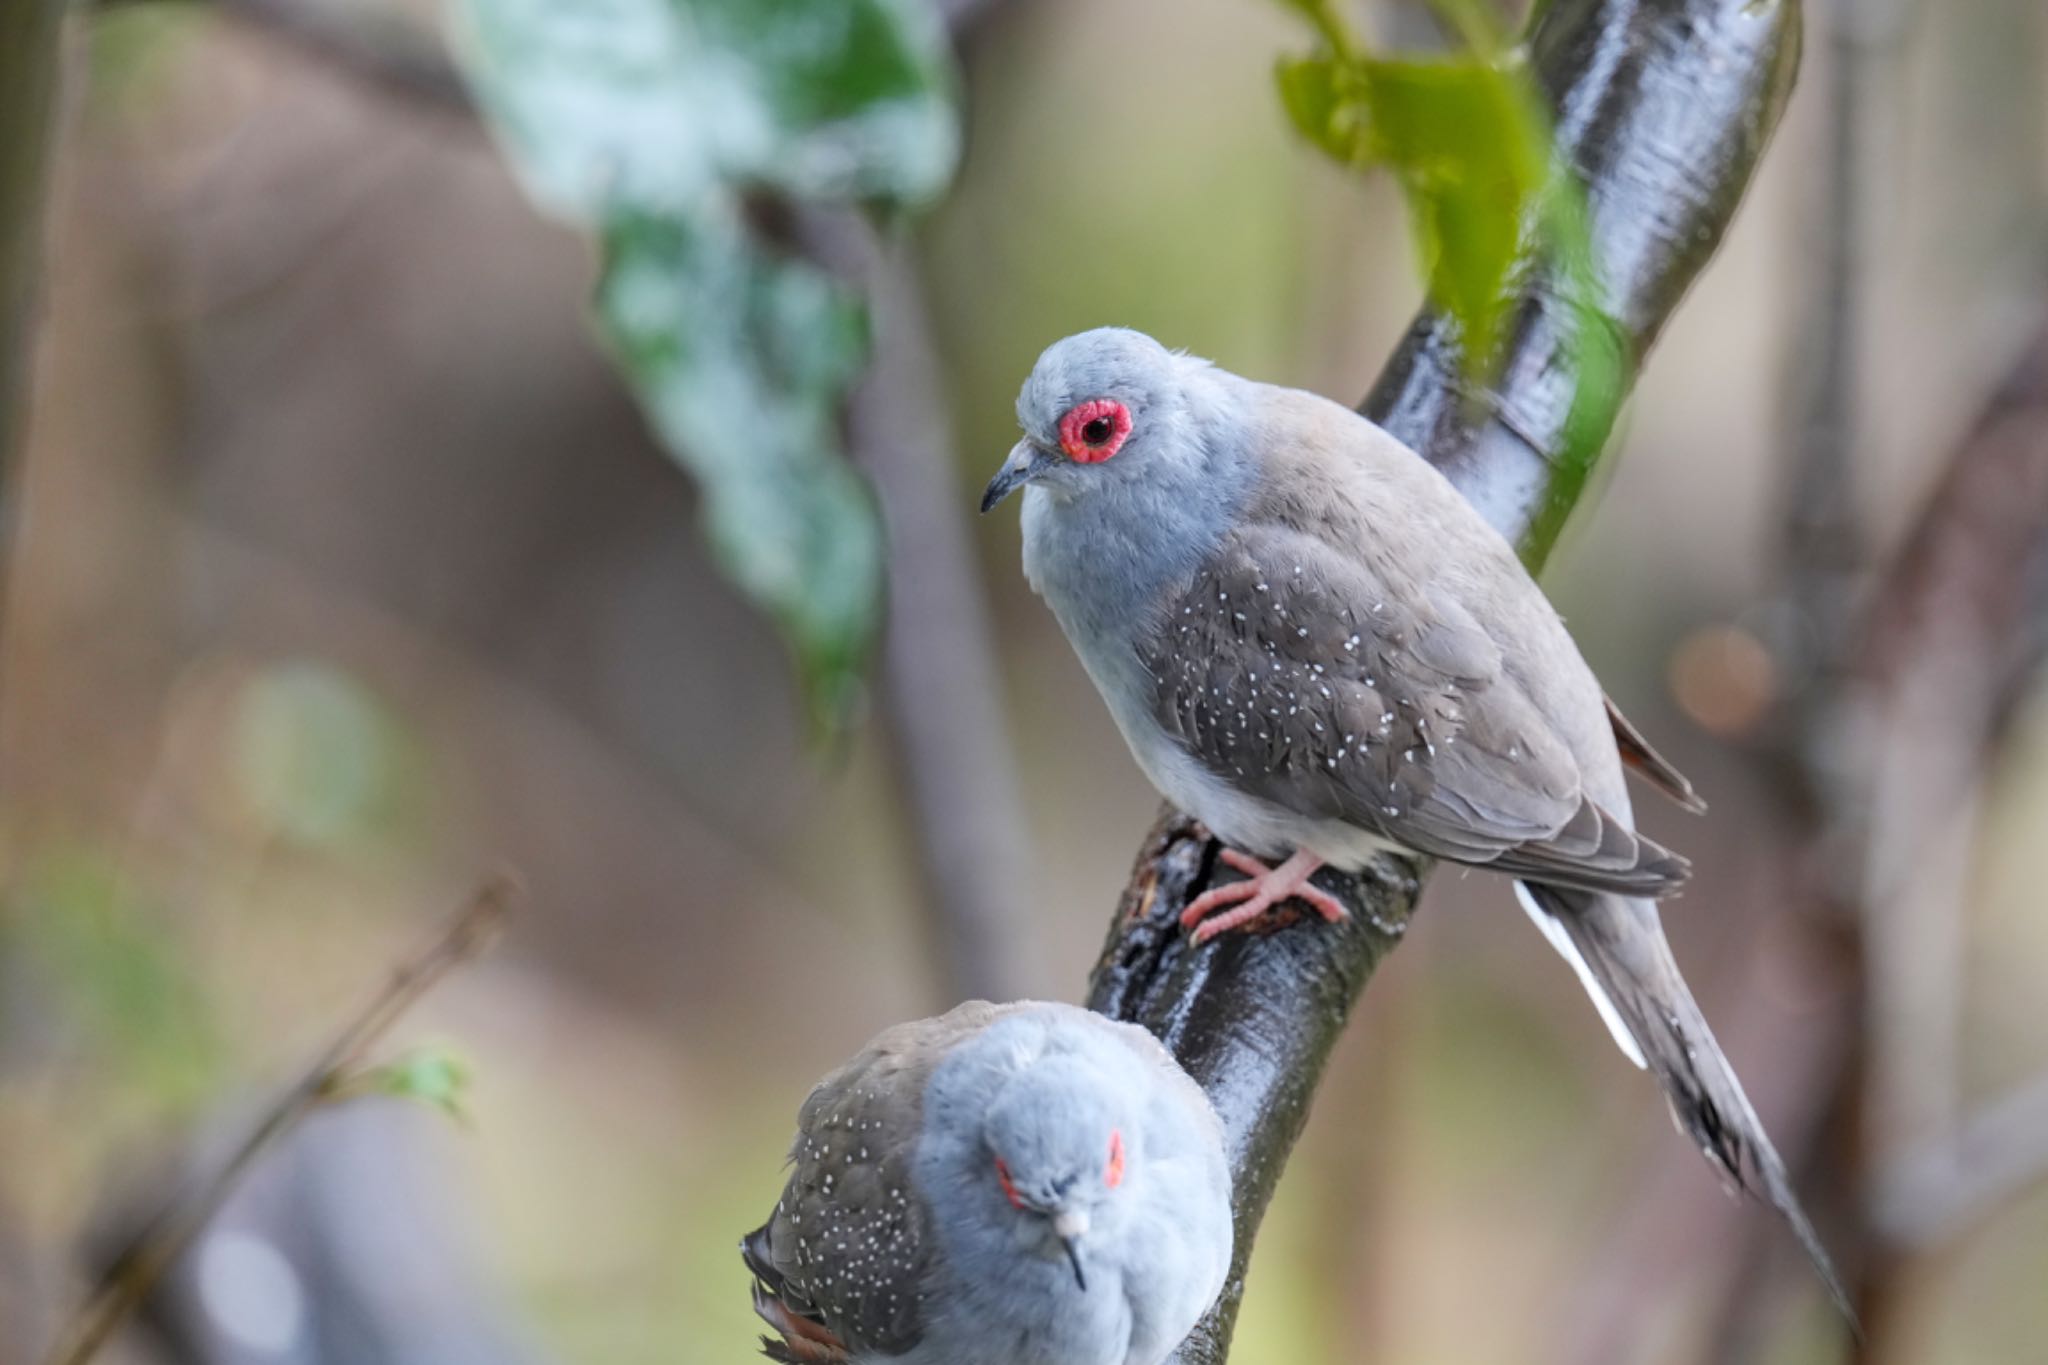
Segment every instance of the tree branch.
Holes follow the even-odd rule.
[[[1784,105],[1797,67],[1799,0],[1551,0],[1530,38],[1533,68],[1556,113],[1559,144],[1585,182],[1607,313],[1631,357],[1642,357],[1725,232]],[[1179,1365],[1218,1365],[1225,1359],[1258,1224],[1303,1122],[1330,1048],[1375,966],[1400,938],[1424,881],[1422,864],[1388,857],[1360,876],[1320,876],[1353,913],[1347,924],[1227,938],[1190,950],[1176,916],[1213,876],[1215,844],[1197,824],[1169,809],[1142,848],[1090,982],[1090,1007],[1151,1028],[1209,1093],[1225,1123],[1236,1184],[1237,1260],[1222,1300],[1172,1359]],[[1497,386],[1475,395],[1459,373],[1450,325],[1429,312],[1415,322],[1363,409],[1445,471],[1484,514],[1539,562],[1550,547],[1539,527],[1554,528],[1579,481],[1555,479],[1573,396],[1573,320],[1543,271],[1537,270]]]
[[[1026,824],[1001,699],[1001,685],[980,574],[961,509],[967,505],[954,458],[951,421],[921,285],[907,251],[836,217],[846,234],[865,237],[866,277],[876,318],[874,357],[848,411],[854,458],[875,482],[888,531],[890,611],[884,632],[884,689],[894,757],[912,819],[930,918],[949,998],[1015,999],[1029,978]]]
[[[1930,850],[1968,805],[2042,659],[2043,565],[2048,562],[2048,320],[1951,456],[1902,545],[1869,592],[1862,617],[1844,633],[1844,658],[1823,670],[1831,694],[1803,708],[1842,757],[1831,758],[1807,835],[1806,863],[1820,882],[1794,898],[1812,941],[1833,946],[1847,980],[1836,1008],[1807,1027],[1839,1042],[1817,1049],[1793,1084],[1817,1097],[1829,1120],[1785,1143],[1790,1166],[1813,1172],[1845,1217],[1837,1249],[1853,1278],[1864,1329],[1858,1358],[1878,1361],[1893,1347],[1892,1289],[1905,1259],[1929,1248],[1886,1232],[1902,1189],[1915,1207],[1977,1206],[1965,1183],[1953,1192],[1927,1184],[1930,1162],[1918,1159],[1903,1178],[1883,1163],[1895,1158],[1867,1112],[1879,1069],[1900,1059],[1878,1056],[1902,1027],[1943,1028],[1942,1023],[1904,1019],[1895,982],[1908,947],[1888,940],[1917,916],[1953,915],[1955,906],[1922,902]],[[1704,1359],[1730,1362],[1752,1360],[1773,1297],[1773,1250],[1748,1228]],[[2048,1176],[2048,1156],[2027,1172],[2015,1155],[2007,1183]],[[1899,1226],[1946,1228],[1945,1213],[1919,1219],[1910,1210]]]
[[[1800,50],[1801,0],[1550,0],[1528,42],[1534,73],[1554,112],[1557,141],[1585,185],[1607,316],[1631,363],[1643,358],[1697,274],[1717,250],[1790,93]],[[1409,331],[1361,408],[1443,470],[1500,531],[1539,562],[1551,546],[1527,541],[1562,486],[1553,490],[1574,395],[1573,316],[1564,298],[1542,277],[1523,302],[1521,323],[1494,391],[1475,395],[1458,367],[1454,325],[1426,311]]]

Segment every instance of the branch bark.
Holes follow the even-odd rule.
[[[1559,146],[1584,180],[1608,319],[1631,358],[1642,357],[1722,238],[1778,119],[1797,69],[1800,0],[1553,0],[1540,13],[1529,42],[1534,71],[1555,112]],[[1352,910],[1344,925],[1226,938],[1202,950],[1189,949],[1176,916],[1211,881],[1216,844],[1197,823],[1168,809],[1143,846],[1091,978],[1089,1006],[1155,1031],[1211,1096],[1226,1127],[1236,1188],[1237,1260],[1221,1301],[1172,1359],[1178,1365],[1220,1365],[1226,1355],[1259,1222],[1302,1125],[1329,1051],[1373,970],[1401,937],[1427,873],[1419,861],[1388,857],[1358,876],[1323,875],[1321,883]],[[1573,318],[1544,271],[1534,269],[1500,379],[1488,392],[1475,393],[1460,374],[1450,324],[1427,311],[1414,324],[1362,409],[1446,472],[1474,504],[1539,565],[1583,480],[1559,476],[1573,394]]]
[[[889,614],[883,642],[884,685],[895,765],[911,813],[930,923],[949,999],[1013,999],[1029,979],[1027,828],[1002,706],[1000,678],[980,571],[960,509],[970,500],[960,485],[950,417],[921,283],[905,246],[877,239],[846,221],[845,233],[865,237],[866,277],[877,323],[874,357],[848,411],[854,459],[875,481],[889,535]]]

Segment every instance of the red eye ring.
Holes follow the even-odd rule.
[[[1110,1136],[1108,1164],[1104,1179],[1106,1187],[1113,1190],[1121,1184],[1125,1174],[1125,1150],[1123,1141],[1119,1130],[1113,1130]]]
[[[1015,1187],[1006,1164],[1001,1157],[996,1157],[994,1164],[1000,1186],[1005,1196],[1012,1205],[1020,1210],[1025,1208],[1024,1202]]]
[[[1105,461],[1117,453],[1132,429],[1132,420],[1126,405],[1111,399],[1092,399],[1076,405],[1061,418],[1059,432],[1062,449],[1069,459],[1077,463],[1095,463]]]

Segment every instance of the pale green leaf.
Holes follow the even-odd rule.
[[[602,250],[599,319],[662,444],[702,482],[707,534],[725,571],[777,618],[793,645],[821,721],[845,716],[881,612],[883,569],[880,517],[864,482],[842,458],[838,410],[866,357],[866,312],[857,296],[765,234],[756,210],[763,196],[899,210],[929,203],[949,182],[959,149],[953,78],[941,28],[925,0],[461,0],[463,58],[489,119],[535,200],[590,231]]]
[[[1318,52],[1279,61],[1275,84],[1292,125],[1326,154],[1348,166],[1385,168],[1399,180],[1411,211],[1415,251],[1433,302],[1456,323],[1467,372],[1481,384],[1494,378],[1522,282],[1516,275],[1525,260],[1547,259],[1573,318],[1576,391],[1565,435],[1564,464],[1590,460],[1611,427],[1630,363],[1618,326],[1602,312],[1602,295],[1582,195],[1568,168],[1553,156],[1549,120],[1520,54],[1505,51],[1497,8],[1486,0],[1432,0],[1468,45],[1464,52],[1418,59],[1376,57],[1358,46],[1326,0],[1288,0],[1312,22],[1321,40]],[[1576,491],[1579,480],[1566,472],[1556,481],[1560,490]]]
[[[1282,104],[1296,130],[1339,163],[1355,166],[1369,165],[1374,158],[1367,107],[1347,64],[1325,54],[1302,58],[1281,58],[1276,67],[1275,76]]]
[[[381,1094],[414,1101],[438,1110],[457,1121],[467,1122],[466,1098],[473,1078],[472,1068],[465,1060],[439,1047],[420,1047],[341,1083],[333,1092],[337,1099],[359,1094]]]
[[[1402,181],[1415,219],[1416,244],[1433,296],[1459,323],[1469,365],[1482,374],[1491,375],[1509,305],[1508,276],[1518,256],[1523,226],[1548,178],[1547,127],[1516,72],[1488,61],[1464,59],[1431,61],[1366,61],[1364,83],[1377,154]]]

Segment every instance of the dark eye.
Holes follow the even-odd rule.
[[[1090,446],[1100,446],[1109,440],[1114,430],[1114,425],[1107,416],[1099,416],[1088,422],[1082,428],[1083,441]]]

